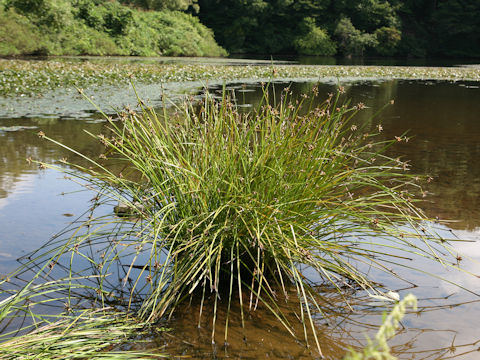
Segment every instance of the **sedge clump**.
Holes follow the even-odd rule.
[[[372,267],[391,273],[390,262],[401,253],[415,253],[439,260],[435,248],[446,244],[426,230],[424,213],[415,206],[414,193],[419,186],[402,161],[386,156],[386,150],[397,141],[380,137],[381,126],[368,131],[368,123],[357,123],[355,115],[365,107],[342,102],[342,94],[331,94],[322,102],[318,100],[318,92],[292,101],[287,88],[276,105],[266,89],[260,104],[252,112],[241,112],[227,92],[218,100],[207,92],[200,104],[187,101],[171,110],[157,112],[139,100],[139,110],[129,109],[120,113],[116,121],[106,115],[111,134],[97,136],[105,147],[102,164],[89,158],[90,167],[77,167],[71,174],[87,181],[89,189],[97,189],[96,206],[117,200],[130,209],[134,219],[115,219],[114,212],[108,219],[119,224],[112,233],[106,233],[104,215],[95,228],[95,219],[88,218],[88,234],[76,235],[64,252],[71,254],[70,264],[75,264],[75,257],[88,258],[96,271],[106,277],[115,268],[122,269],[123,294],[114,298],[116,303],[122,301],[142,319],[151,322],[172,314],[176,306],[188,296],[211,299],[215,325],[218,301],[228,305],[224,335],[227,341],[229,313],[234,301],[237,311],[253,310],[260,304],[271,311],[292,335],[297,335],[278,304],[294,294],[299,300],[298,317],[303,325],[306,342],[311,337],[321,351],[315,328],[315,316],[323,310],[315,285],[320,281],[343,292],[347,289],[360,289],[379,295],[381,289],[368,274]],[[108,303],[115,292],[102,291],[102,301]],[[96,245],[102,253],[90,251]]]

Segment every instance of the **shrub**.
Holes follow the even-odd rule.
[[[12,10],[4,11],[0,7],[0,23],[2,24],[0,27],[0,56],[12,56],[26,54],[34,54],[42,51],[41,41],[41,37],[35,26],[29,23],[28,19],[23,16],[16,13]]]
[[[201,24],[198,19],[191,15],[178,12],[164,11],[163,12],[147,13],[141,13],[138,19],[138,23],[142,24],[147,24],[155,30],[157,35],[157,45],[160,52],[165,55],[170,56],[176,56],[180,55],[191,56],[225,56],[226,52],[220,47],[215,42],[212,31]]]
[[[17,12],[27,17],[34,25],[45,27],[50,30],[58,30],[69,25],[73,22],[72,12],[71,14],[72,6],[70,1],[60,0],[62,1],[46,0],[9,0],[5,3],[7,9],[13,8]]]
[[[198,0],[123,0],[120,2],[130,4],[141,7],[141,8],[157,10],[178,10],[182,11],[186,10],[191,6],[193,10],[198,12],[199,8],[198,3],[197,5]]]
[[[107,32],[113,36],[126,35],[130,27],[134,25],[134,19],[132,10],[115,2],[109,2],[102,5],[103,15],[103,26],[106,32]]]
[[[365,49],[377,46],[377,40],[375,36],[376,35],[365,33],[355,28],[351,22],[349,18],[342,18],[338,23],[335,30],[334,34],[337,39],[338,47],[341,52],[345,55],[357,55],[355,56],[363,55]]]
[[[315,25],[314,19],[306,18],[302,27],[306,28],[305,29],[305,34],[299,37],[294,41],[294,45],[296,50],[299,54],[306,55],[314,55],[331,56],[335,55],[336,51],[336,47],[335,43],[331,40],[326,31],[316,26]]]
[[[227,54],[215,41],[212,32],[200,23],[198,19],[190,15],[175,11],[143,11],[129,8],[116,1],[76,0],[30,0],[26,1],[8,0],[7,5],[9,17],[1,9],[2,24],[1,33],[0,55],[25,55],[37,53],[48,55],[130,55],[150,56],[159,55],[192,56],[223,56]],[[181,1],[171,6],[182,6],[187,4]]]
[[[396,53],[397,47],[401,40],[401,33],[398,29],[389,27],[382,27],[374,31],[376,32],[374,34],[377,40],[377,45],[375,49],[380,55],[387,56],[391,56]]]

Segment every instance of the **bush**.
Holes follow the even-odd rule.
[[[9,0],[5,3],[7,9],[11,8],[20,14],[25,16],[35,25],[41,27],[45,27],[42,32],[47,29],[51,31],[56,31],[72,24],[73,20],[72,11],[72,6],[70,1],[63,0],[59,1],[51,0]]]
[[[104,22],[103,15],[100,10],[100,9],[93,1],[89,0],[76,0],[75,5],[75,16],[78,18],[83,20],[87,26],[93,28],[97,30],[104,30]]]
[[[51,36],[52,43],[56,46],[50,49],[51,54],[60,55],[68,54],[73,55],[96,55],[100,56],[107,55],[129,55],[123,51],[107,33],[98,31],[81,24],[76,24],[60,34],[55,34]]]
[[[126,3],[146,9],[159,10],[176,10],[185,11],[191,7],[193,10],[198,12],[199,8],[197,4],[198,0],[121,0],[122,3]]]
[[[303,26],[305,34],[299,37],[294,40],[294,46],[296,50],[299,54],[306,55],[314,55],[331,56],[335,55],[336,51],[336,47],[335,43],[331,40],[326,31],[316,26],[315,25],[314,19],[306,18],[303,22]]]
[[[130,27],[134,25],[133,11],[130,9],[115,2],[109,2],[102,5],[103,19],[103,26],[106,32],[107,32],[113,36],[126,35]]]
[[[394,56],[397,50],[397,47],[401,40],[401,33],[398,29],[389,27],[381,27],[375,31],[374,36],[376,37],[377,43],[375,49],[378,54],[385,56]]]
[[[375,36],[376,35],[365,33],[355,28],[351,22],[349,18],[342,18],[338,23],[336,27],[334,34],[337,39],[338,47],[341,52],[345,55],[352,55],[359,56],[363,55],[365,49],[375,47],[377,44],[377,40]]]
[[[131,31],[129,35],[122,40],[129,46],[129,52],[137,51],[136,44],[145,44],[139,49],[148,47],[149,50],[167,56],[223,56],[227,53],[220,47],[215,42],[212,31],[200,24],[199,20],[191,15],[172,11],[163,11],[161,12],[137,12],[135,17],[136,29]]]
[[[6,11],[0,10],[0,56],[5,56],[28,55],[42,53],[44,49],[42,45],[42,38],[36,27],[29,22],[27,18],[14,12],[13,9]]]

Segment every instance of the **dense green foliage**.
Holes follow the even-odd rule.
[[[161,10],[167,9],[172,10],[189,10],[190,8],[197,13],[199,9],[198,4],[197,5],[198,0],[120,0],[120,2],[127,4],[133,5],[138,7],[146,9]]]
[[[294,44],[295,48],[299,54],[312,55],[322,54],[323,55],[334,55],[336,52],[336,46],[334,42],[330,39],[326,31],[316,26],[314,19],[308,17],[303,20],[302,29],[305,34],[304,36],[298,37],[294,40]]]
[[[360,0],[353,2],[342,0],[116,0],[0,0],[0,55],[39,54],[143,55],[167,55],[220,56],[226,54],[215,42],[213,35],[204,25],[212,29],[219,44],[231,52],[266,54],[293,53],[309,55],[335,55],[354,56],[369,55],[392,56],[480,56],[480,3],[476,0],[422,0],[418,1],[380,0]]]
[[[360,0],[354,1],[338,0],[199,0],[201,21],[214,30],[217,41],[231,52],[260,53],[291,53],[295,51],[306,54],[331,55],[334,47],[321,45],[330,42],[330,37],[335,41],[338,55],[395,55],[418,56],[432,55],[441,56],[480,56],[480,2],[476,0],[422,0],[418,1],[380,0]]]
[[[6,56],[38,54],[36,55],[130,55],[153,56],[157,55],[178,56],[218,56],[225,55],[225,51],[216,44],[211,31],[199,23],[198,19],[189,14],[165,9],[161,11],[146,11],[134,9],[114,1],[90,0],[63,0],[59,1],[49,0],[7,0],[0,7],[0,55]]]

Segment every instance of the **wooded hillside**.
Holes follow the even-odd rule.
[[[265,54],[287,54],[357,56],[370,55],[423,57],[427,56],[480,57],[480,1],[476,0],[274,0],[23,0],[0,0],[0,55],[50,54],[57,55],[138,55],[221,56],[230,53]]]

